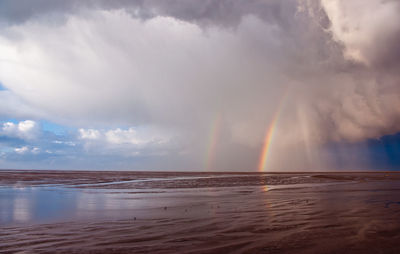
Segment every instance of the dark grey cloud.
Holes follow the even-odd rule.
[[[287,17],[296,12],[296,0],[283,1],[273,0],[269,1],[255,0],[208,0],[204,1],[188,0],[151,0],[147,1],[143,0],[117,0],[113,1],[101,0],[72,0],[68,1],[58,0],[24,0],[20,1],[2,0],[0,3],[0,17],[4,20],[13,23],[19,23],[46,15],[63,15],[76,13],[82,10],[89,9],[106,10],[125,9],[134,16],[146,19],[157,15],[170,16],[187,21],[213,25],[220,24],[230,26],[233,24],[238,24],[243,16],[251,14],[260,16],[266,21],[274,23],[284,24],[288,22]]]

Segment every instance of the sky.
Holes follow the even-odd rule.
[[[259,171],[396,170],[400,168],[400,37],[400,0],[209,0],[205,1],[191,0],[70,0],[0,0],[0,169],[81,169],[120,170],[237,171]]]

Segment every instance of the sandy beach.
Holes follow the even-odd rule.
[[[237,173],[95,172],[32,171],[0,171],[0,253],[7,253],[400,253],[400,173],[298,173],[276,174]]]

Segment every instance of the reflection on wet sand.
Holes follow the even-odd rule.
[[[14,199],[13,214],[13,220],[15,220],[17,222],[26,222],[30,220],[31,210],[30,204],[29,200],[25,197],[22,197],[17,195],[18,196]]]
[[[151,182],[149,176],[145,186],[136,182],[112,184],[113,189],[104,184],[102,188],[72,187],[68,184],[53,186],[35,184],[24,188],[17,188],[4,184],[0,189],[0,252],[42,252],[75,253],[79,252],[102,253],[106,252],[123,253],[308,253],[399,253],[400,248],[397,244],[400,239],[400,183],[397,173],[388,178],[379,173],[346,175],[338,174],[312,174],[306,173],[293,175],[287,174],[274,175],[269,179],[259,175],[219,175],[217,180],[210,175],[208,184],[203,175],[198,179],[194,176],[177,179],[165,178],[164,188],[160,188],[162,180]],[[181,188],[172,188],[173,184]]]

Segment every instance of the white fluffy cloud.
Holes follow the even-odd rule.
[[[34,154],[35,155],[40,153],[40,148],[36,147],[21,146],[23,147],[18,147],[14,149],[15,153],[22,155],[30,153],[30,154]]]
[[[399,44],[400,24],[400,17],[399,13],[400,5],[400,1],[396,1],[368,0],[370,1],[356,0],[349,1],[343,0],[321,0],[322,4],[331,22],[331,30],[335,40],[344,44],[345,49],[344,53],[347,58],[362,62],[369,65],[377,61],[382,61],[381,57],[391,57],[387,54],[394,54],[397,58],[399,53],[391,50],[393,46],[397,46],[398,51],[398,45],[393,45],[393,43]]]
[[[169,142],[171,138],[164,134],[161,134],[160,131],[157,132],[153,130],[143,130],[139,132],[133,128],[123,129],[119,128],[108,130],[86,129],[81,128],[79,131],[79,139],[89,143],[95,143],[100,142],[114,147],[123,146],[128,146],[141,147],[149,145],[160,145]]]
[[[79,129],[79,135],[81,139],[88,140],[96,140],[100,138],[100,132],[98,130],[90,129],[81,129],[83,128]]]
[[[17,138],[26,139],[30,140],[33,139],[37,138],[39,134],[39,129],[38,125],[35,121],[29,120],[24,120],[26,121],[21,121],[17,123],[7,122],[6,122],[2,124],[2,128],[0,130],[0,135]]]
[[[28,147],[26,146],[22,146],[24,147],[16,148],[15,147],[14,151],[19,154],[23,154],[29,151]]]
[[[119,128],[116,128],[118,129],[108,131],[104,134],[106,139],[109,143],[116,144],[132,144],[137,145],[144,144],[150,142],[163,142],[163,139],[158,139],[154,137],[145,137],[148,139],[146,140],[138,136],[138,133],[132,128],[126,129],[128,130],[123,130]]]

